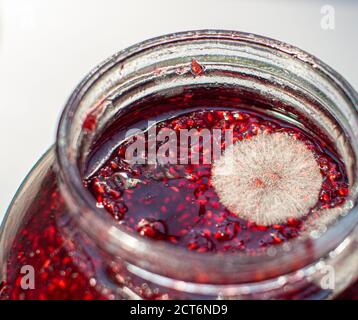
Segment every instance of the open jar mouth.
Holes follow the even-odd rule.
[[[300,269],[307,273],[312,272],[309,266],[334,250],[342,250],[341,244],[353,240],[348,237],[355,232],[358,220],[358,208],[356,204],[358,192],[358,136],[357,93],[342,77],[318,59],[297,48],[275,40],[251,34],[233,31],[211,30],[201,30],[166,35],[139,43],[116,54],[91,71],[76,88],[67,102],[59,124],[56,147],[60,186],[70,212],[89,236],[105,251],[114,258],[126,261],[133,272],[160,275],[162,283],[170,279],[211,284],[237,284],[259,281],[289,274]],[[137,102],[154,96],[161,97],[177,94],[190,87],[220,87],[235,88],[237,94],[254,96],[267,101],[275,102],[278,107],[268,111],[274,114],[292,118],[299,117],[333,143],[346,166],[349,181],[350,195],[345,204],[344,216],[340,217],[339,221],[320,234],[315,232],[309,237],[293,240],[281,246],[271,247],[263,253],[256,256],[212,253],[198,254],[164,242],[151,240],[130,232],[113,221],[103,209],[97,207],[93,195],[82,185],[86,174],[86,161],[93,144],[112,122],[135,108]],[[199,61],[206,71],[199,77],[194,76],[190,69],[192,59]],[[84,130],[84,124],[90,120],[93,125],[92,130]]]

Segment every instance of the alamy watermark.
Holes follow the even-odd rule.
[[[331,5],[327,5],[329,4],[322,6],[320,12],[322,16],[321,19],[320,24],[322,29],[325,30],[334,30],[335,28],[335,8]]]
[[[176,130],[168,128],[162,128],[158,131],[155,122],[148,122],[148,130],[132,129],[127,131],[126,136],[127,146],[125,154],[125,159],[128,163],[133,164],[163,165],[172,164],[210,164],[219,159],[223,151],[230,152],[234,139],[234,133],[233,129],[215,129],[211,130],[207,129],[182,129]],[[225,157],[229,160],[233,157]]]
[[[35,289],[35,271],[33,266],[29,265],[25,265],[21,267],[20,272],[23,276],[21,280],[21,281],[20,285],[23,290],[31,290]]]
[[[320,273],[322,274],[322,277],[320,281],[320,287],[324,290],[334,290],[335,288],[336,279],[335,278],[335,271],[334,267],[328,264],[322,263],[320,263],[318,268]]]

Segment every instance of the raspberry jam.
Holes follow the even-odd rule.
[[[203,148],[201,139],[200,164],[191,164],[191,152],[189,156],[189,165],[180,164],[179,151],[177,155],[177,164],[160,165],[140,164],[129,165],[125,158],[126,149],[130,142],[121,142],[108,159],[85,183],[95,198],[99,207],[104,207],[115,220],[142,236],[157,240],[164,241],[198,252],[240,252],[255,254],[258,250],[274,245],[278,245],[304,234],[307,227],[306,220],[313,216],[313,212],[342,205],[348,193],[348,184],[344,166],[330,145],[299,128],[286,122],[251,111],[233,107],[232,109],[201,108],[177,115],[170,114],[170,119],[159,122],[156,126],[158,132],[164,128],[173,129],[179,138],[181,129],[222,129],[233,128],[233,142],[249,139],[261,132],[269,134],[283,132],[303,142],[314,155],[323,177],[323,182],[316,205],[300,219],[289,218],[286,222],[269,226],[259,225],[252,221],[243,219],[223,206],[212,184],[211,164],[203,164]],[[148,145],[148,134],[145,134],[145,144]],[[180,146],[178,137],[178,151]]]
[[[138,164],[130,165],[125,160],[125,152],[130,143],[117,141],[117,137],[124,136],[114,126],[102,137],[87,167],[92,168],[98,161],[103,163],[84,182],[84,186],[92,193],[98,207],[103,207],[115,221],[143,237],[165,242],[202,254],[209,252],[255,255],[266,248],[283,244],[304,234],[309,228],[308,222],[314,211],[336,207],[344,203],[348,190],[345,167],[330,144],[319,138],[313,136],[306,130],[274,117],[260,113],[236,102],[229,106],[218,107],[182,108],[186,111],[177,111],[147,119],[157,121],[157,130],[168,127],[178,133],[180,129],[218,129],[234,128],[234,142],[250,139],[261,132],[269,134],[283,132],[303,142],[313,153],[323,178],[323,182],[316,205],[300,219],[289,219],[284,223],[267,226],[259,225],[227,210],[221,203],[211,183],[211,165],[201,163],[204,152],[200,153],[200,164],[155,166]],[[108,284],[99,271],[103,269],[101,259],[91,252],[91,246],[80,249],[76,243],[76,236],[66,234],[66,227],[70,222],[64,213],[63,200],[58,189],[54,172],[50,170],[41,185],[37,200],[28,210],[26,222],[18,231],[7,262],[7,282],[2,282],[1,297],[13,299],[113,299],[117,296],[108,288]],[[167,293],[151,289],[134,282],[130,285],[137,295],[150,299],[170,299]],[[23,265],[32,265],[35,271],[36,287],[32,290],[24,290],[21,283],[24,276],[20,271]],[[108,143],[118,145],[108,157],[100,145],[108,147]],[[180,100],[181,104],[190,100],[190,96]],[[133,124],[144,123],[133,118]],[[177,99],[172,99],[166,102],[176,103]],[[145,144],[149,143],[145,134]]]

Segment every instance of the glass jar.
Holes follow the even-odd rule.
[[[329,299],[337,297],[341,292],[356,281],[358,274],[358,210],[357,205],[358,183],[358,136],[357,93],[340,75],[316,58],[299,49],[284,43],[256,35],[232,31],[204,30],[166,35],[137,44],[116,54],[94,69],[76,88],[67,102],[60,121],[56,144],[39,161],[24,181],[9,209],[1,229],[0,248],[0,295],[5,299],[232,299]],[[203,254],[193,253],[161,241],[150,240],[130,232],[116,223],[96,205],[93,197],[82,184],[91,148],[110,124],[121,119],[125,113],[137,111],[139,102],[153,96],[157,98],[180,94],[183,90],[196,87],[233,89],[238,96],[249,96],[273,106],[264,112],[286,119],[299,119],[332,142],[346,166],[349,182],[350,194],[338,221],[325,229],[313,230],[309,236],[271,248],[258,256]],[[193,59],[200,62],[204,72],[198,76],[192,66]],[[333,270],[333,285],[324,285],[328,273]]]

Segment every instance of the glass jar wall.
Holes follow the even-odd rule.
[[[119,52],[96,68],[79,84],[68,101],[60,121],[56,143],[38,163],[25,180],[13,201],[2,226],[0,239],[1,297],[12,299],[195,299],[199,298],[270,299],[327,299],[336,297],[356,280],[358,272],[357,227],[357,173],[358,135],[357,94],[343,78],[316,58],[292,46],[267,38],[238,32],[208,30],[173,34],[149,40]],[[301,128],[329,144],[343,164],[349,190],[340,205],[338,214],[322,228],[313,223],[306,235],[274,245],[269,245],[255,254],[246,250],[238,252],[203,252],[191,251],[169,242],[144,237],[112,218],[83,184],[101,161],[92,157],[100,148],[103,157],[114,150],[112,135],[114,130],[123,132],[138,124],[136,118],[146,120],[162,116],[162,120],[170,119],[170,112],[215,104],[220,110],[227,107],[228,100],[232,112],[246,110],[260,114],[269,119],[277,119],[289,127]],[[124,139],[122,135],[116,135],[115,144]],[[332,270],[334,275],[332,284],[327,277]]]

